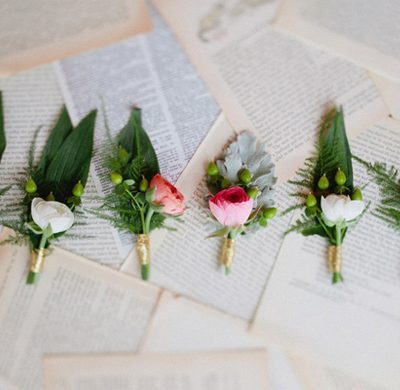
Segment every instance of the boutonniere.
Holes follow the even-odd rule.
[[[372,212],[372,214],[384,221],[396,231],[400,232],[400,176],[396,167],[392,166],[387,166],[387,164],[378,162],[372,163],[367,162],[357,157],[355,157],[357,161],[364,165],[374,181],[378,186],[381,199],[379,204]]]
[[[274,165],[270,156],[264,149],[264,145],[258,143],[256,137],[247,131],[237,137],[236,141],[228,146],[222,158],[209,163],[207,170],[207,183],[210,194],[208,198],[208,205],[214,221],[219,225],[218,229],[208,237],[224,237],[220,260],[225,269],[225,273],[229,274],[234,255],[235,241],[238,236],[267,227],[268,221],[276,215],[277,210],[274,206],[273,187],[276,181],[274,174]]]
[[[96,211],[97,215],[107,219],[119,230],[136,235],[136,248],[141,268],[141,275],[143,280],[148,280],[150,272],[150,232],[157,228],[167,227],[165,223],[166,218],[178,218],[185,211],[184,197],[178,189],[161,176],[157,156],[150,140],[142,125],[141,118],[141,109],[133,108],[127,123],[121,130],[115,140],[110,139],[111,151],[106,164],[110,173],[110,179],[114,186],[113,192],[106,196],[102,208]],[[103,212],[108,211],[108,216]]]
[[[35,147],[35,139],[30,150],[27,172],[27,177],[22,184],[25,194],[21,216],[21,220],[14,223],[5,221],[4,225],[14,229],[19,238],[29,237],[32,250],[30,267],[27,279],[27,284],[34,284],[43,268],[44,261],[52,241],[58,238],[71,228],[74,223],[74,214],[76,207],[80,205],[88,175],[93,147],[93,140],[96,111],[90,113],[74,128],[70,120],[67,110],[63,108],[62,112],[48,139],[39,162],[35,165],[33,159]]]
[[[342,271],[342,244],[348,228],[353,227],[360,219],[366,209],[360,188],[354,187],[353,179],[352,156],[347,138],[342,110],[334,108],[324,118],[320,131],[316,154],[310,158],[306,160],[305,167],[298,171],[298,178],[288,182],[299,187],[298,191],[294,195],[301,199],[301,203],[289,208],[287,212],[297,208],[304,209],[304,213],[287,232],[296,231],[306,236],[315,235],[326,237],[329,243],[328,254],[328,263],[329,269],[332,274],[332,283],[343,282]]]

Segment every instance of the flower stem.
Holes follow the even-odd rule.
[[[150,206],[147,212],[144,227],[144,232],[145,234],[149,234],[150,232],[151,219],[154,213],[154,211]]]
[[[343,237],[342,233],[342,229],[340,225],[336,224],[335,226],[335,230],[336,236],[335,234],[336,242],[336,248],[340,249],[340,248],[342,244]],[[339,282],[343,282],[343,280],[344,280],[342,275],[341,272],[336,272],[335,270],[332,275],[332,283],[335,284]]]
[[[40,250],[45,249],[47,242],[48,238],[52,235],[52,233],[50,225],[43,231],[41,238],[38,249]],[[34,272],[30,270],[28,274],[26,283],[29,284],[35,284],[38,279],[39,273],[40,272]]]
[[[332,244],[335,241],[334,238],[331,234],[327,228],[325,224],[319,215],[317,214],[316,216],[320,224],[328,236]]]

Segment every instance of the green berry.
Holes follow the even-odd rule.
[[[344,186],[346,182],[347,179],[345,173],[339,168],[335,175],[335,180],[336,184],[340,186]]]
[[[147,189],[149,184],[147,179],[143,176],[141,181],[139,185],[139,190],[142,192],[146,192]]]
[[[129,154],[126,149],[125,149],[122,147],[120,147],[118,151],[118,157],[121,162],[127,162],[128,158],[129,158]]]
[[[358,188],[356,188],[353,193],[351,197],[353,201],[354,200],[363,200],[363,196],[361,190]]]
[[[225,178],[224,177],[221,183],[221,188],[224,189],[228,188],[230,185],[231,184],[229,180]]]
[[[252,199],[254,199],[258,196],[259,192],[259,189],[255,187],[251,187],[246,191],[248,196]]]
[[[315,195],[311,194],[313,193],[308,194],[308,195],[306,199],[306,207],[309,208],[315,207],[317,204],[317,200],[315,196]]]
[[[46,198],[47,201],[55,201],[55,198],[53,192],[50,192],[50,193]]]
[[[210,162],[208,165],[207,172],[209,176],[215,176],[219,174],[219,169],[216,163],[214,162]]]
[[[250,183],[252,178],[251,173],[248,169],[245,169],[241,170],[239,175],[239,179],[242,183],[246,185]]]
[[[113,184],[118,185],[122,183],[123,179],[122,175],[118,172],[112,172],[111,175],[111,180]]]
[[[35,182],[31,176],[25,184],[25,192],[32,194],[36,192],[37,190],[37,186]]]
[[[329,181],[326,176],[325,173],[319,180],[317,185],[320,190],[327,190],[329,187]]]
[[[266,219],[271,219],[275,217],[277,213],[277,208],[267,208],[263,210],[263,217]]]
[[[266,219],[262,217],[259,219],[259,222],[260,226],[265,227],[269,224],[268,223],[267,219]]]
[[[82,181],[78,181],[78,183],[73,187],[72,194],[78,198],[82,196],[84,192],[84,188],[81,182]]]

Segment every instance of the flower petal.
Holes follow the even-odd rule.
[[[345,217],[346,221],[350,221],[358,217],[363,211],[365,207],[365,202],[363,201],[357,200],[353,200],[348,203],[347,204],[345,208]]]

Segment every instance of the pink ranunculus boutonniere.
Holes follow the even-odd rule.
[[[236,141],[229,145],[224,154],[223,158],[209,163],[207,170],[208,179],[207,184],[212,196],[208,200],[209,209],[218,224],[223,226],[208,237],[224,237],[223,245],[220,260],[225,269],[226,274],[229,274],[234,255],[235,241],[238,235],[248,233],[267,226],[269,220],[275,216],[277,210],[274,206],[273,193],[272,187],[276,180],[274,176],[274,166],[268,153],[264,150],[264,146],[257,143],[256,137],[248,132],[244,132],[238,136]]]

